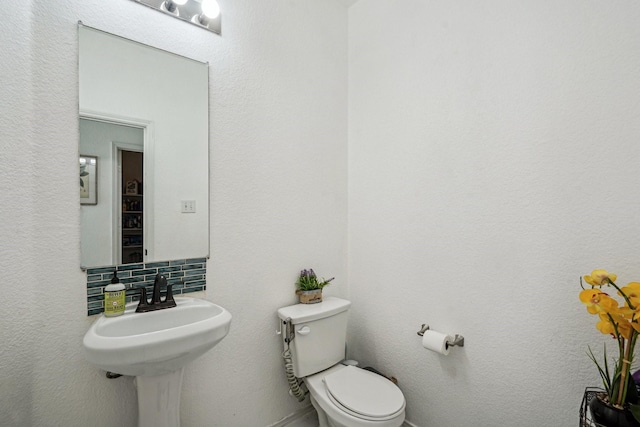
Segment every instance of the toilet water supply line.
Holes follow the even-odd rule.
[[[306,393],[300,386],[301,385],[297,377],[295,376],[291,351],[290,350],[290,342],[296,337],[291,322],[291,318],[287,318],[284,322],[286,329],[284,341],[286,345],[286,348],[282,354],[285,365],[285,371],[291,394],[300,402],[305,399]]]

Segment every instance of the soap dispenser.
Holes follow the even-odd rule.
[[[105,287],[104,292],[104,315],[107,317],[115,317],[124,314],[125,309],[126,295],[125,286],[119,280],[116,269],[114,269],[113,276],[110,284]]]

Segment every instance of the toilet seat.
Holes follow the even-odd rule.
[[[403,394],[397,386],[387,379],[375,373],[352,366],[348,366],[324,376],[323,381],[328,398],[341,410],[357,418],[372,421],[383,421],[392,419],[405,410],[405,402]]]

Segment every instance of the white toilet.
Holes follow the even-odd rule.
[[[375,373],[353,366],[346,366],[340,363],[345,357],[345,346],[348,311],[351,303],[343,299],[332,297],[325,297],[323,302],[315,304],[298,304],[278,309],[278,316],[283,322],[282,334],[286,352],[289,348],[291,355],[288,375],[303,379],[309,391],[312,403],[318,414],[320,427],[398,427],[402,425],[405,417],[405,399],[400,389],[389,380]]]

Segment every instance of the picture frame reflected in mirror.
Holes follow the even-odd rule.
[[[98,160],[96,156],[79,155],[79,164],[80,204],[83,205],[97,205],[98,200],[97,193],[98,188],[97,183],[97,174]]]

